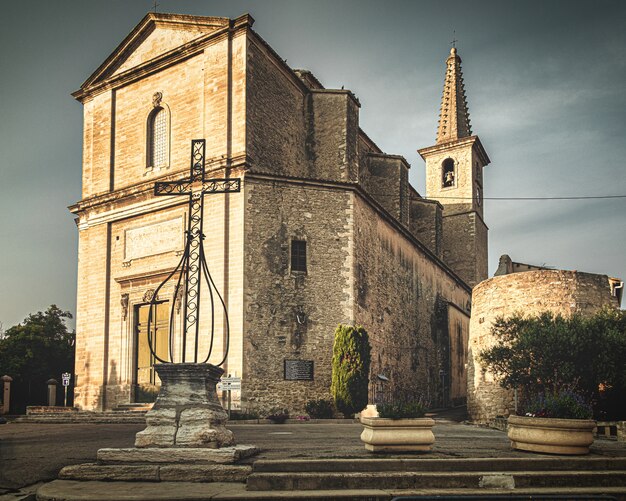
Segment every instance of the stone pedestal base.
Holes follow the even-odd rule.
[[[97,463],[68,466],[61,470],[59,478],[66,480],[148,481],[213,482],[244,482],[251,471],[251,465],[236,463],[257,453],[259,449],[250,445],[234,445],[234,435],[223,425],[229,416],[218,401],[215,387],[224,370],[210,364],[157,364],[155,368],[161,380],[161,388],[154,405],[146,414],[147,428],[136,435],[135,448],[98,450]]]
[[[161,389],[153,407],[146,415],[146,429],[136,434],[135,446],[141,448],[153,447],[162,448],[210,448],[214,449],[231,446],[235,443],[233,433],[223,425],[229,416],[219,403],[216,392],[216,385],[224,371],[210,364],[163,364],[154,365],[161,380]]]

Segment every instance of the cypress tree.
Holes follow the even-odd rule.
[[[336,329],[333,347],[331,392],[337,409],[347,417],[365,408],[368,402],[368,388],[370,364],[370,353],[371,349],[367,332],[363,327],[344,326],[340,324]]]

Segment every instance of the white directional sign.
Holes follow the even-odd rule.
[[[70,373],[62,373],[62,385],[66,387],[69,386],[70,379],[71,375]]]
[[[237,391],[241,390],[241,377],[223,377],[217,385],[217,389],[221,391]]]

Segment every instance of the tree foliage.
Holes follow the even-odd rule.
[[[493,372],[504,388],[521,388],[526,395],[553,394],[566,386],[574,387],[597,403],[596,407],[601,406],[612,393],[618,394],[626,389],[626,312],[607,308],[590,315],[575,314],[567,318],[547,312],[542,313],[535,317],[525,316],[519,313],[507,318],[497,318],[492,329],[492,335],[497,339],[494,346],[480,353],[479,357],[483,366]]]
[[[345,326],[340,324],[336,329],[333,347],[331,392],[337,409],[346,416],[350,416],[366,407],[368,400],[368,390],[371,350],[367,331],[362,327]]]
[[[7,374],[13,378],[12,389],[12,399],[20,405],[46,403],[40,400],[45,397],[45,382],[52,377],[60,381],[62,372],[73,372],[74,364],[75,331],[69,331],[65,322],[73,316],[67,311],[63,311],[55,305],[51,305],[46,311],[31,314],[21,323],[6,330],[0,341],[0,375]]]

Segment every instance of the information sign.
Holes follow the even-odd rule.
[[[237,391],[241,390],[241,377],[223,377],[217,385],[217,389],[221,391]]]

